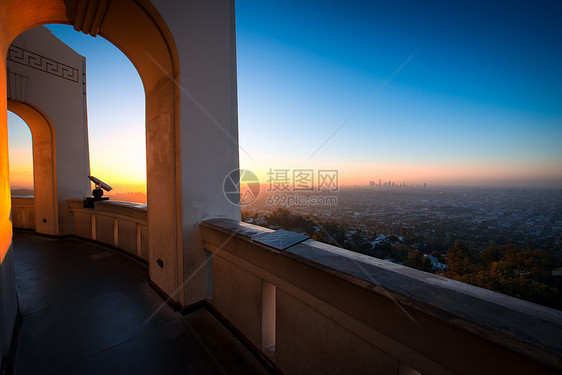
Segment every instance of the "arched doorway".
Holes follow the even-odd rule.
[[[33,173],[35,204],[35,231],[39,233],[51,235],[58,235],[58,211],[56,181],[56,175],[55,136],[52,125],[46,115],[29,104],[15,101],[8,101],[8,109],[24,120],[31,130],[33,149]]]
[[[22,32],[37,25],[52,23],[71,24],[77,30],[93,36],[101,35],[122,50],[137,69],[144,85],[146,98],[147,178],[148,212],[149,266],[150,277],[154,284],[179,303],[183,302],[184,294],[181,289],[183,273],[181,243],[182,232],[181,217],[181,194],[179,135],[179,93],[177,87],[179,80],[179,59],[173,38],[165,23],[156,10],[148,1],[118,0],[109,1],[47,0],[30,0],[26,1],[8,0],[1,3],[0,10],[3,17],[0,32],[0,47],[2,51],[0,66],[0,87],[6,85],[6,52],[11,42]],[[0,187],[0,229],[1,251],[8,252],[11,241],[11,224],[9,218],[9,185],[2,183]],[[0,90],[0,131],[6,133],[6,90]],[[7,144],[0,146],[0,181],[7,181]]]

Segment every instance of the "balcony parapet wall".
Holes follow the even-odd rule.
[[[201,223],[200,228],[204,247],[212,256],[212,305],[242,333],[248,340],[286,374],[314,373],[473,374],[546,374],[562,372],[562,312],[497,293],[311,240],[305,241],[282,252],[257,243],[251,239],[272,230],[228,219],[212,219]]]
[[[100,201],[95,203],[95,208],[84,208],[82,200],[67,200],[68,208],[72,213],[73,221],[73,233],[75,236],[103,243],[120,249],[145,260],[148,260],[148,251],[147,210],[146,205],[115,201]]]
[[[35,200],[33,196],[11,196],[11,206],[12,224],[14,228],[21,229],[35,229],[35,208],[34,202]]]

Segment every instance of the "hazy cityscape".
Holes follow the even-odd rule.
[[[267,218],[280,209],[287,209],[291,214],[310,218],[313,222],[338,224],[345,230],[345,239],[337,246],[357,249],[374,248],[379,244],[394,239],[395,243],[429,254],[436,251],[444,254],[454,242],[462,242],[476,250],[481,250],[494,245],[516,244],[524,248],[534,248],[547,250],[557,257],[556,267],[562,266],[562,190],[460,187],[440,187],[387,181],[383,182],[371,182],[367,186],[341,187],[336,191],[320,194],[312,192],[271,192],[264,184],[256,200],[241,207],[244,221],[269,227]],[[146,192],[105,192],[111,200],[141,203],[146,203]],[[12,196],[33,196],[33,189],[12,189]],[[303,232],[302,227],[290,229]]]
[[[295,204],[291,192],[284,193],[281,200],[279,192],[262,192],[256,201],[243,208],[243,221],[276,229],[282,228],[304,233],[318,240],[400,264],[439,274],[559,308],[561,299],[559,269],[562,265],[562,191],[546,190],[499,188],[441,187],[380,182],[371,182],[367,187],[344,187],[335,192],[330,192],[328,196],[337,198],[337,204]],[[495,272],[502,266],[507,266],[507,275],[519,284],[517,291],[507,292],[493,285],[503,283],[491,278],[500,277]],[[453,272],[454,250],[462,251],[460,263],[465,263],[465,270]],[[547,298],[528,296],[533,288],[546,288],[550,294]]]

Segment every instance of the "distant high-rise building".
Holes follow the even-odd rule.
[[[376,186],[374,181],[370,181],[370,186],[371,188],[375,188],[375,186]]]
[[[423,187],[424,189],[428,186],[427,185],[424,181]]]

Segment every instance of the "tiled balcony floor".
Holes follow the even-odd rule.
[[[203,307],[185,316],[173,311],[147,284],[148,271],[145,265],[117,251],[76,239],[59,240],[40,237],[28,232],[14,232],[14,246],[17,289],[22,319],[15,370],[17,374],[268,374],[260,363],[229,331]]]

